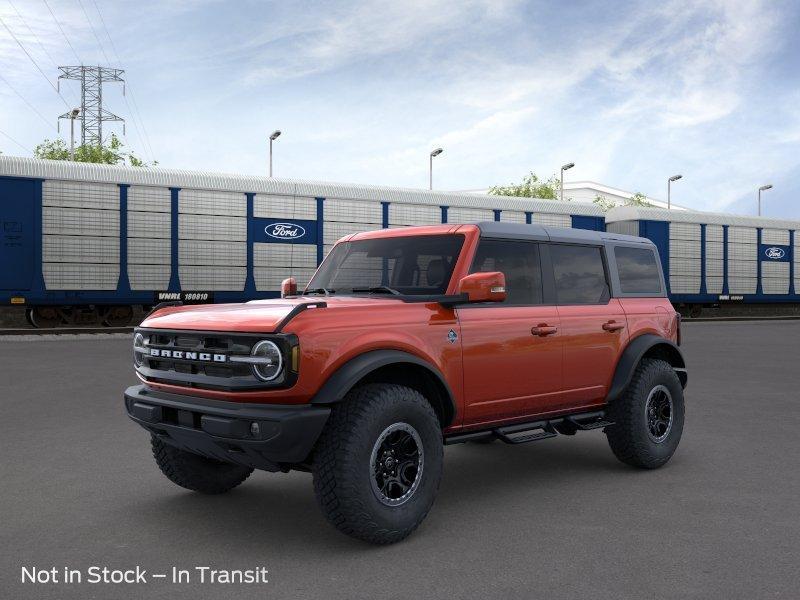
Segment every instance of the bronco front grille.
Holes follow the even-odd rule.
[[[269,339],[277,344],[286,357],[290,349],[291,341],[285,336],[263,336],[214,332],[172,331],[137,328],[134,335],[134,361],[136,370],[148,381],[208,389],[231,390],[255,389],[279,386],[287,383],[286,373],[281,374],[276,380],[266,383],[254,375],[250,364],[236,361],[237,357],[249,357],[253,347],[258,341]]]

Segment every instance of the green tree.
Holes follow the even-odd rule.
[[[123,143],[113,132],[109,142],[100,146],[84,144],[76,147],[74,158],[76,162],[83,162],[107,164],[117,164],[141,167],[156,166],[159,162],[147,163],[139,158],[131,151],[126,150]],[[69,148],[65,141],[61,139],[50,140],[46,139],[34,148],[34,156],[41,159],[58,160],[68,161],[70,153]]]
[[[624,202],[622,206],[631,206],[650,207],[654,205],[647,201],[646,197],[642,192],[637,192]],[[597,205],[605,212],[618,205],[614,200],[598,194],[592,202]]]
[[[513,183],[507,186],[495,186],[489,189],[490,194],[505,196],[525,197],[555,200],[559,198],[560,180],[554,175],[546,180],[540,180],[535,173],[531,172],[530,174],[524,177],[521,183],[517,184]]]
[[[625,204],[629,206],[640,206],[649,207],[654,205],[646,200],[646,196],[640,192],[636,192]]]

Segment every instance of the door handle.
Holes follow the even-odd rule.
[[[610,332],[616,332],[621,330],[625,328],[625,324],[619,323],[613,320],[609,320],[611,321],[605,322],[602,326],[603,330]]]
[[[555,334],[557,332],[557,328],[553,326],[549,326],[545,323],[543,323],[538,325],[531,328],[531,334],[540,337],[544,337]]]

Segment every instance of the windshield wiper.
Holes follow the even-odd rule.
[[[352,288],[352,293],[386,293],[394,295],[401,295],[401,292],[393,288],[383,285],[378,286],[358,288]]]
[[[302,295],[317,294],[322,294],[326,296],[335,294],[335,290],[322,287],[316,288],[308,289],[304,290]]]

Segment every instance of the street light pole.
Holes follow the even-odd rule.
[[[564,171],[572,168],[576,165],[573,161],[562,166],[560,172],[560,200],[563,201]]]
[[[762,191],[765,191],[770,189],[773,187],[772,184],[768,184],[760,187],[759,186],[758,193],[758,216],[761,216],[761,195]]]
[[[671,183],[678,180],[682,178],[682,175],[678,174],[673,176],[668,179],[668,210],[672,209],[671,208]]]
[[[74,161],[74,123],[75,119],[80,113],[80,109],[74,108],[69,112],[70,120],[71,131],[70,142],[70,161]]]
[[[269,177],[271,178],[273,175],[273,143],[281,134],[281,130],[276,130],[269,136]]]
[[[443,148],[438,148],[430,152],[429,158],[429,190],[432,190],[432,166],[433,158],[439,155],[443,152]]]

